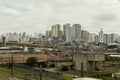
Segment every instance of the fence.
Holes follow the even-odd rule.
[[[57,80],[62,80],[62,74],[61,73],[57,73],[43,70],[39,70],[27,68],[26,70],[26,68],[14,67],[13,74],[14,77],[20,78],[26,80],[42,80],[43,76],[44,78],[44,80],[50,80],[48,79]],[[4,71],[0,71],[1,74],[11,75],[12,69],[11,72]],[[16,71],[18,71],[23,73],[26,72],[24,73],[29,73],[29,76],[28,74],[24,74],[24,75],[20,73],[16,73]],[[38,77],[33,77],[34,75]]]

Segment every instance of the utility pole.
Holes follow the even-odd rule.
[[[57,76],[58,74],[57,80],[62,80],[62,73],[59,73],[58,71]]]
[[[81,64],[81,77],[83,77],[83,61]]]
[[[31,70],[32,80],[33,78],[33,69],[31,69]]]
[[[13,76],[14,72],[14,65],[13,54],[11,56],[11,76]]]
[[[27,75],[25,73],[25,80],[27,80]]]
[[[39,75],[39,80],[42,80],[42,65],[40,65],[40,69],[39,71],[40,77]]]
[[[94,56],[93,59],[93,73],[95,70],[95,53],[92,55]]]
[[[46,73],[46,80],[47,80],[47,71]]]
[[[115,64],[117,69],[118,67],[118,62],[116,61],[118,61],[116,56],[115,59]]]

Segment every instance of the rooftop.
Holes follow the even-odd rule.
[[[84,78],[76,78],[72,80],[101,80],[103,79],[99,79],[87,77],[82,77]]]

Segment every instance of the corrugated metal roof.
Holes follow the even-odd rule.
[[[120,55],[108,55],[111,57],[120,57]]]

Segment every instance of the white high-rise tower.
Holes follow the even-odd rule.
[[[80,41],[81,37],[81,25],[79,24],[73,24],[72,29],[72,35],[73,41]]]
[[[104,43],[104,34],[102,28],[101,31],[99,33],[99,41],[100,43]]]

